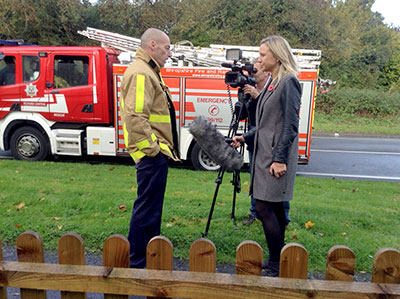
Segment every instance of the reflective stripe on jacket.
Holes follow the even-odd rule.
[[[177,153],[174,150],[171,123],[167,93],[170,95],[168,88],[164,84],[159,74],[160,68],[156,62],[143,49],[138,48],[136,55],[136,61],[131,64],[124,74],[121,85],[121,107],[125,144],[130,154],[137,164],[144,156],[155,157],[160,151],[167,156],[177,161],[179,160]],[[149,61],[153,61],[154,68],[149,65]]]

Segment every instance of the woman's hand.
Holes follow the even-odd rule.
[[[270,167],[270,174],[276,177],[277,178],[279,178],[285,174],[286,172],[287,167],[286,164],[277,162],[273,162],[271,166]]]
[[[237,135],[239,136],[235,136],[232,138],[232,142],[230,144],[231,146],[236,148],[240,147],[241,142],[245,142],[245,140],[243,136],[241,136]]]

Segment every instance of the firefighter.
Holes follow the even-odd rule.
[[[163,32],[157,29],[151,28],[145,31],[141,38],[141,44],[136,53],[136,60],[128,68],[123,77],[121,85],[121,105],[124,135],[126,146],[135,163],[137,182],[137,196],[133,207],[128,236],[130,244],[130,267],[135,268],[144,268],[146,264],[146,247],[151,238],[160,234],[162,210],[168,170],[168,158],[179,161],[178,142],[176,128],[176,117],[169,90],[164,83],[160,74],[160,70],[171,55],[169,37]]]

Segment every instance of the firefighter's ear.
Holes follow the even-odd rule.
[[[151,40],[150,42],[150,46],[153,51],[156,47],[157,45],[157,42],[154,40]]]

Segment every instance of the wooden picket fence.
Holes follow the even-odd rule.
[[[235,274],[216,273],[216,248],[210,240],[202,238],[195,241],[191,246],[189,254],[189,271],[173,271],[173,246],[167,238],[161,236],[153,238],[149,243],[147,249],[147,269],[129,269],[129,244],[126,238],[120,235],[112,235],[103,244],[103,266],[85,266],[84,251],[84,243],[81,237],[74,233],[65,234],[58,241],[58,264],[45,264],[41,237],[36,232],[24,232],[17,238],[16,243],[18,261],[3,261],[3,252],[0,238],[0,298],[7,298],[6,287],[21,288],[21,298],[46,298],[46,290],[61,290],[61,298],[86,298],[86,292],[95,293],[104,293],[104,298],[128,298],[129,294],[158,297],[199,298],[353,298],[400,298],[400,251],[388,247],[380,250],[374,256],[371,282],[353,282],[354,277],[356,258],[353,252],[346,246],[334,246],[328,251],[325,280],[307,280],[308,254],[303,246],[295,243],[287,244],[282,250],[281,255],[280,278],[261,277],[263,255],[261,246],[253,241],[244,241],[237,247]]]

